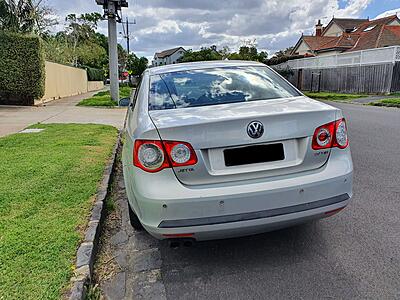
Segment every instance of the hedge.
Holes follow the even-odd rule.
[[[11,33],[2,31],[0,34],[0,104],[8,104],[33,105],[35,99],[39,99],[43,97],[45,89],[45,66],[42,45],[40,38],[32,35],[23,35],[15,33]]]
[[[104,71],[102,69],[98,69],[89,67],[86,67],[88,79],[90,81],[104,81],[105,77],[104,75]]]

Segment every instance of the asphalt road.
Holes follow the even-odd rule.
[[[342,108],[347,119],[350,132],[350,140],[355,168],[353,201],[345,211],[331,218],[275,232],[245,238],[199,243],[193,248],[170,249],[167,244],[147,240],[149,254],[145,260],[150,266],[147,271],[157,272],[153,284],[144,284],[138,281],[150,280],[148,276],[140,276],[129,265],[143,263],[143,259],[132,257],[125,272],[127,292],[124,296],[132,295],[139,299],[151,298],[176,299],[400,299],[400,110],[357,105],[332,103],[332,105]],[[131,235],[127,242],[119,251],[127,251],[144,243],[143,235]]]

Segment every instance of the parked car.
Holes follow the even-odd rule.
[[[152,68],[145,71],[140,84],[132,98],[128,112],[122,160],[131,223],[134,228],[143,228],[158,239],[180,239],[209,240],[255,234],[333,215],[347,206],[352,196],[352,183],[353,167],[348,138],[346,122],[340,109],[306,97],[282,77],[270,68],[260,63],[236,61],[186,63]]]

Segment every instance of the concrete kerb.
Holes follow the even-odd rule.
[[[104,171],[103,178],[96,194],[96,200],[92,208],[89,222],[84,235],[84,238],[79,247],[77,252],[76,263],[76,267],[73,278],[71,279],[72,285],[68,298],[71,300],[81,300],[85,299],[87,291],[87,286],[91,281],[93,273],[93,267],[96,254],[98,249],[99,239],[103,223],[105,211],[105,200],[109,191],[109,186],[111,183],[117,157],[121,144],[121,130],[118,135],[117,141],[113,149],[112,155]]]

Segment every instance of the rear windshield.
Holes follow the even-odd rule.
[[[300,96],[299,92],[297,91],[283,79],[268,68],[260,66],[251,67],[248,66],[244,67],[230,67],[203,69],[168,73],[151,76],[149,103],[149,110],[158,110],[189,107],[214,105],[219,104],[250,101],[284,98]]]

